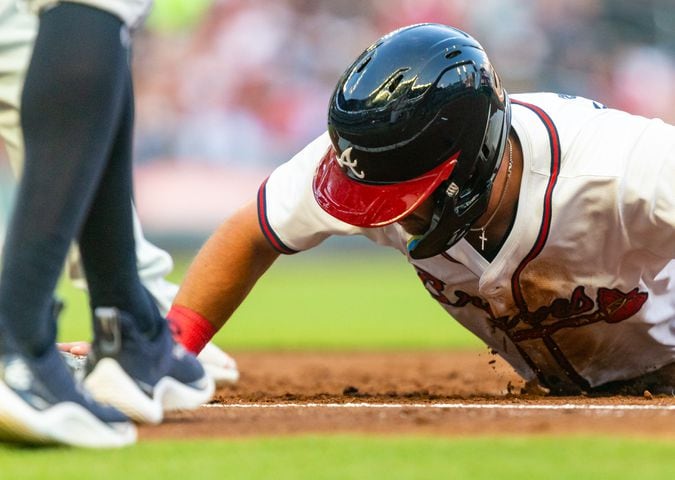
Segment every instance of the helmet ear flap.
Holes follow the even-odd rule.
[[[460,240],[464,235],[456,225],[455,216],[451,211],[455,209],[455,202],[453,201],[457,196],[459,189],[454,182],[450,182],[445,188],[440,187],[434,195],[437,199],[429,228],[425,234],[414,239],[408,243],[408,251],[412,259],[422,259],[434,256],[448,249],[448,244],[453,244]],[[439,232],[450,232],[450,238],[444,234],[439,234]],[[470,225],[467,225],[467,231]]]
[[[408,244],[408,251],[412,259],[422,259],[437,255],[448,249],[464,237],[474,222],[484,213],[487,208],[494,180],[500,167],[510,126],[510,103],[507,96],[504,114],[500,121],[494,122],[490,121],[476,162],[471,170],[459,168],[454,171],[449,179],[434,193],[435,207],[430,226],[426,233]],[[484,162],[492,171],[483,171],[476,166]],[[495,137],[494,129],[497,129],[497,137],[491,141],[488,137]],[[457,183],[463,183],[462,188]]]

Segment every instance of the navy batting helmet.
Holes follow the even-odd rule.
[[[375,227],[387,225],[405,217],[432,195],[435,200],[434,212],[428,232],[408,245],[412,258],[425,258],[442,253],[464,236],[471,225],[485,212],[494,179],[499,168],[510,125],[510,102],[482,46],[472,37],[458,29],[438,24],[419,24],[397,30],[383,37],[363,52],[341,77],[330,101],[328,120],[328,131],[332,141],[332,148],[319,165],[313,183],[314,196],[322,208],[334,217],[356,226]]]

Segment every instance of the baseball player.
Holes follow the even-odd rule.
[[[0,0],[0,137],[4,142],[12,168],[19,175],[23,162],[23,146],[19,118],[19,106],[20,94],[37,27],[37,17],[25,4],[16,0]],[[145,239],[136,211],[133,209],[134,232],[138,270],[143,284],[153,297],[163,315],[167,313],[178,287],[164,278],[173,270],[173,262],[170,255]],[[236,383],[239,377],[239,373],[235,360],[210,342],[198,357],[207,371],[214,379],[217,385]],[[68,258],[67,272],[76,285],[87,288],[80,265],[78,251],[73,247]],[[70,350],[78,356],[68,359],[79,368],[83,367],[83,356],[88,350],[88,346],[78,342],[71,344],[62,344],[62,348]],[[0,246],[2,243],[6,221],[3,217],[0,221]]]
[[[406,259],[435,301],[503,358],[526,380],[534,382],[554,394],[577,394],[582,392],[673,393],[675,386],[675,258],[675,128],[657,119],[649,119],[614,110],[588,99],[550,93],[508,95],[481,45],[466,33],[444,25],[424,24],[400,29],[378,40],[358,57],[339,80],[329,105],[328,130],[285,164],[278,167],[260,187],[257,198],[219,227],[196,258],[168,316],[197,350],[223,324],[278,255],[311,249],[332,235],[363,235],[380,246],[395,248]]]
[[[7,231],[0,282],[0,434],[27,443],[55,443],[88,447],[118,447],[135,442],[136,432],[133,422],[160,423],[166,411],[196,408],[211,398],[215,385],[195,357],[175,342],[163,316],[140,280],[137,267],[132,206],[131,142],[133,129],[133,94],[129,57],[131,41],[130,30],[143,18],[152,2],[143,0],[109,1],[33,1],[30,6],[39,14],[39,26],[21,96],[21,122],[25,147],[25,161],[12,218]],[[94,338],[88,361],[88,372],[82,386],[76,384],[57,349],[53,293],[72,240],[78,239],[92,309]]]

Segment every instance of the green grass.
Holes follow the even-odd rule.
[[[215,338],[216,343],[230,350],[293,349],[454,349],[480,348],[481,343],[449,316],[428,294],[412,269],[397,252],[365,251],[357,250],[340,253],[307,252],[279,259],[264,276],[226,326]],[[59,292],[66,299],[67,307],[61,327],[61,340],[89,339],[89,314],[86,309],[85,295],[63,281]],[[181,256],[173,277],[178,282],[184,274],[188,257]]]
[[[599,479],[672,478],[675,473],[675,443],[660,440],[572,437],[563,438],[535,437],[500,438],[488,437],[471,438],[340,436],[320,437],[297,437],[233,440],[143,442],[131,449],[98,452],[67,449],[19,449],[0,446],[1,479],[68,479],[95,478],[99,480],[142,479],[259,479],[291,480],[350,479],[519,479]]]

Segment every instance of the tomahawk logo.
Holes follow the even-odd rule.
[[[355,159],[352,160],[351,155],[352,147],[348,147],[350,148],[345,149],[339,157],[336,156],[338,164],[342,167],[346,167],[351,171],[353,175],[360,179],[364,179],[365,173],[361,171],[356,170],[357,164],[357,160]]]

